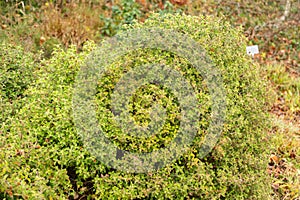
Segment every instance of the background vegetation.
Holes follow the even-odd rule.
[[[162,1],[148,0],[130,1],[62,0],[55,1],[15,0],[7,1],[0,1],[1,12],[0,31],[1,50],[0,55],[1,121],[0,138],[0,198],[48,199],[62,197],[73,199],[81,199],[101,197],[123,198],[166,197],[172,198],[185,196],[191,198],[203,191],[207,191],[202,197],[223,197],[250,198],[256,195],[264,195],[272,199],[299,199],[300,189],[300,84],[299,1],[236,1],[190,1],[182,0]],[[233,158],[227,157],[229,138],[225,136],[216,149],[206,160],[199,161],[190,154],[175,163],[175,168],[169,167],[160,173],[141,176],[130,176],[105,167],[86,152],[72,127],[70,96],[76,71],[85,57],[95,46],[92,42],[85,44],[88,40],[99,41],[114,34],[121,29],[123,24],[131,24],[137,21],[143,23],[153,10],[161,14],[172,13],[184,13],[198,16],[200,15],[222,17],[234,27],[241,27],[248,40],[247,45],[258,44],[261,52],[253,58],[256,73],[267,82],[269,111],[271,128],[263,133],[265,142],[269,144],[265,149],[268,156],[257,156],[259,152],[247,151],[243,155],[238,149],[235,156],[242,160],[236,171],[243,179],[256,184],[246,185],[235,181],[227,183],[229,177],[236,176],[227,169],[219,172],[219,177],[208,176],[200,176],[204,169],[216,175],[219,167],[232,165]],[[260,185],[261,181],[269,177],[271,182]],[[245,57],[242,44],[238,56]],[[257,171],[248,166],[256,165],[262,167]],[[245,65],[237,74],[247,71]],[[200,180],[196,183],[188,183],[187,180]],[[248,128],[240,133],[250,133]],[[266,98],[261,93],[260,100]],[[251,117],[247,113],[242,116]],[[147,179],[149,184],[143,185]],[[260,176],[256,175],[261,170]]]

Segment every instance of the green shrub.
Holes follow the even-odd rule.
[[[82,63],[87,53],[87,49],[80,55],[76,54],[76,49],[74,46],[66,52],[60,49],[56,49],[51,59],[42,61],[39,68],[35,73],[39,78],[34,85],[26,91],[27,98],[20,102],[25,104],[16,117],[10,120],[7,126],[3,127],[3,131],[7,134],[1,134],[1,151],[0,155],[1,159],[0,166],[1,170],[0,190],[18,197],[41,199],[47,198],[66,197],[72,195],[72,186],[70,181],[75,177],[69,177],[67,171],[72,169],[73,165],[78,166],[86,167],[83,163],[93,162],[89,158],[77,160],[81,156],[85,156],[82,152],[78,137],[73,129],[72,119],[70,115],[71,110],[69,98],[72,91],[72,85],[77,69]],[[75,183],[79,184],[80,178],[78,178]],[[61,138],[61,136],[66,136],[69,138]],[[60,161],[67,161],[65,163]],[[76,170],[81,168],[75,168]]]
[[[0,178],[0,192],[29,199],[53,198],[58,199],[74,198],[78,196],[100,199],[209,199],[268,199],[270,192],[270,183],[266,173],[266,144],[264,140],[268,125],[268,117],[266,113],[265,82],[261,80],[257,69],[245,52],[246,40],[241,31],[234,29],[228,24],[219,19],[201,16],[197,17],[174,15],[162,15],[154,14],[143,24],[135,24],[124,28],[158,27],[173,29],[189,35],[203,47],[222,74],[226,92],[226,120],[219,143],[207,157],[202,159],[198,158],[198,149],[209,125],[209,120],[211,105],[209,96],[204,80],[195,70],[187,60],[172,53],[153,49],[138,50],[126,55],[115,61],[97,85],[97,114],[101,127],[108,131],[106,135],[121,148],[133,151],[152,151],[161,147],[173,138],[178,125],[174,118],[169,119],[169,124],[152,139],[138,139],[124,134],[114,125],[111,114],[104,112],[110,108],[110,96],[116,83],[124,72],[139,65],[149,63],[163,63],[174,67],[187,78],[197,93],[197,99],[202,106],[200,112],[202,117],[199,121],[199,131],[190,150],[173,163],[156,172],[141,174],[121,172],[103,165],[87,152],[75,130],[72,114],[72,103],[73,85],[77,72],[87,56],[96,45],[89,43],[79,55],[74,46],[65,52],[59,49],[55,50],[51,59],[42,63],[38,74],[39,78],[34,85],[26,91],[27,98],[23,100],[26,104],[11,121],[11,125],[4,128],[7,134],[0,134]],[[175,97],[165,88],[150,84],[138,90],[130,103],[133,118],[140,124],[147,124],[150,118],[143,111],[148,109],[151,102],[149,96],[160,96],[159,101],[170,112],[176,113],[180,111]]]
[[[35,67],[34,62],[34,58],[32,54],[24,52],[24,51],[21,47],[17,46],[9,45],[4,42],[0,44],[0,67],[1,65],[0,72],[0,83],[1,97],[6,98],[13,100],[23,96],[24,92],[33,81],[33,71]]]
[[[34,82],[34,77],[33,72],[35,68],[35,59],[33,55],[24,51],[21,47],[12,45],[2,42],[0,45],[0,107],[0,123],[2,124],[9,117],[14,115],[20,107],[20,105],[15,103],[25,96],[24,93],[27,88]],[[36,57],[37,59],[39,54],[38,53]]]
[[[100,18],[104,23],[103,27],[101,29],[101,34],[105,35],[106,36],[112,36],[116,34],[121,28],[123,24],[131,24],[141,16],[140,5],[133,0],[123,0],[120,2],[120,6],[114,4],[111,8],[111,15],[110,17],[106,17],[102,14]]]

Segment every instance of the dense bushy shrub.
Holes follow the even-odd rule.
[[[77,54],[74,46],[65,52],[57,49],[50,60],[42,62],[40,69],[36,73],[39,77],[35,84],[26,91],[27,98],[22,101],[26,104],[11,121],[11,125],[4,127],[5,134],[0,134],[0,178],[0,191],[10,195],[21,196],[26,199],[59,198],[75,198],[79,195],[100,199],[133,199],[137,198],[170,199],[267,199],[269,192],[269,181],[265,172],[266,167],[264,134],[268,126],[268,117],[265,113],[265,97],[264,84],[251,61],[245,53],[246,41],[240,30],[233,29],[229,24],[217,19],[201,16],[197,17],[174,15],[154,15],[143,24],[136,24],[125,28],[158,27],[176,30],[189,36],[201,44],[222,74],[226,92],[226,120],[221,138],[218,144],[206,158],[199,160],[197,152],[209,123],[211,103],[202,103],[210,100],[205,81],[192,67],[187,60],[172,53],[153,49],[135,51],[115,61],[103,78],[99,80],[97,98],[99,125],[109,132],[105,133],[121,148],[133,151],[152,151],[169,142],[176,133],[176,120],[170,122],[163,130],[168,134],[160,133],[154,138],[137,140],[124,134],[115,126],[109,113],[104,109],[109,109],[110,97],[115,84],[128,69],[147,63],[163,63],[172,66],[183,74],[194,87],[200,104],[202,117],[199,122],[199,132],[191,149],[175,162],[156,172],[143,174],[136,174],[120,172],[103,165],[86,151],[75,130],[72,115],[72,103],[73,85],[77,72],[88,54],[96,46],[88,43],[81,54]],[[170,111],[180,112],[175,97],[164,88],[154,85],[147,85],[136,92],[135,99],[131,101],[133,118],[140,124],[148,124],[149,118],[145,113],[151,103],[149,96],[160,96],[159,101]]]
[[[0,67],[1,65],[0,72],[0,83],[1,96],[4,98],[12,99],[17,99],[18,97],[22,97],[23,93],[31,83],[34,79],[33,78],[33,69],[35,68],[34,61],[34,57],[30,53],[26,53],[21,47],[11,45],[4,42],[0,44]]]
[[[20,47],[9,44],[2,42],[0,45],[0,107],[0,123],[2,124],[9,117],[15,114],[16,110],[20,108],[20,105],[15,102],[19,100],[24,97],[24,93],[27,88],[34,82],[34,77],[33,72],[35,68],[35,60],[32,54],[26,52]],[[35,58],[38,58],[38,53],[37,55]]]
[[[76,166],[86,167],[82,163],[89,163],[88,159],[76,159],[85,155],[81,153],[82,147],[78,146],[79,141],[73,127],[72,119],[70,115],[71,110],[70,103],[70,96],[72,92],[72,85],[77,69],[82,63],[87,54],[87,50],[78,55],[74,46],[66,52],[60,49],[57,49],[50,60],[45,60],[41,62],[40,67],[35,73],[39,78],[34,86],[26,91],[27,98],[20,102],[26,104],[14,119],[11,119],[9,126],[3,127],[3,131],[8,132],[5,134],[1,134],[1,164],[2,171],[0,183],[0,190],[10,194],[12,193],[16,196],[20,196],[31,199],[34,198],[39,199],[62,196],[69,196],[72,189],[71,181],[72,177],[68,178],[67,169]],[[77,179],[77,184],[79,184],[80,178]],[[60,138],[63,136],[69,138]],[[63,159],[66,163],[61,162]]]

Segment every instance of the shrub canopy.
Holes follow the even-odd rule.
[[[0,136],[0,192],[29,199],[58,198],[66,199],[80,195],[87,195],[99,199],[131,199],[138,198],[171,199],[199,198],[204,199],[267,199],[270,192],[270,185],[265,171],[266,163],[265,144],[263,140],[268,126],[268,118],[266,114],[265,83],[260,77],[257,69],[245,52],[247,42],[241,30],[233,28],[221,19],[201,16],[195,17],[183,15],[164,15],[154,14],[143,23],[124,27],[125,31],[129,29],[157,27],[174,30],[187,35],[197,41],[205,50],[222,75],[226,93],[226,119],[220,140],[211,153],[201,160],[198,156],[198,151],[209,124],[211,105],[210,95],[206,86],[206,82],[187,60],[173,53],[155,49],[142,49],[126,54],[109,66],[109,71],[98,81],[96,98],[99,126],[106,131],[106,136],[113,141],[119,148],[136,152],[145,152],[154,151],[168,144],[174,136],[179,125],[177,116],[180,111],[178,100],[168,89],[158,85],[148,84],[138,89],[130,101],[130,112],[137,124],[146,125],[150,122],[147,110],[151,109],[153,97],[166,109],[168,119],[161,132],[148,139],[135,137],[124,134],[113,122],[110,103],[114,86],[125,72],[142,64],[162,63],[173,67],[181,73],[195,89],[200,106],[199,130],[191,148],[175,162],[156,172],[141,174],[121,172],[104,165],[100,162],[85,149],[75,129],[72,110],[73,83],[78,72],[88,55],[96,46],[91,42],[86,44],[82,52],[78,54],[74,46],[65,51],[57,48],[50,59],[41,62],[35,72],[39,79],[25,92],[26,96],[22,101],[24,105],[14,117],[2,128]]]

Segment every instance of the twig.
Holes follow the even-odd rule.
[[[286,0],[285,10],[282,16],[278,18],[277,18],[274,20],[268,21],[270,22],[265,22],[261,25],[259,25],[255,26],[253,30],[252,35],[254,35],[254,33],[260,29],[261,29],[268,25],[279,27],[277,26],[284,21],[285,21],[289,14],[291,6],[291,4],[290,0]]]
[[[290,0],[287,0],[284,13],[283,16],[280,17],[280,21],[283,21],[288,17],[290,10],[291,5]]]

